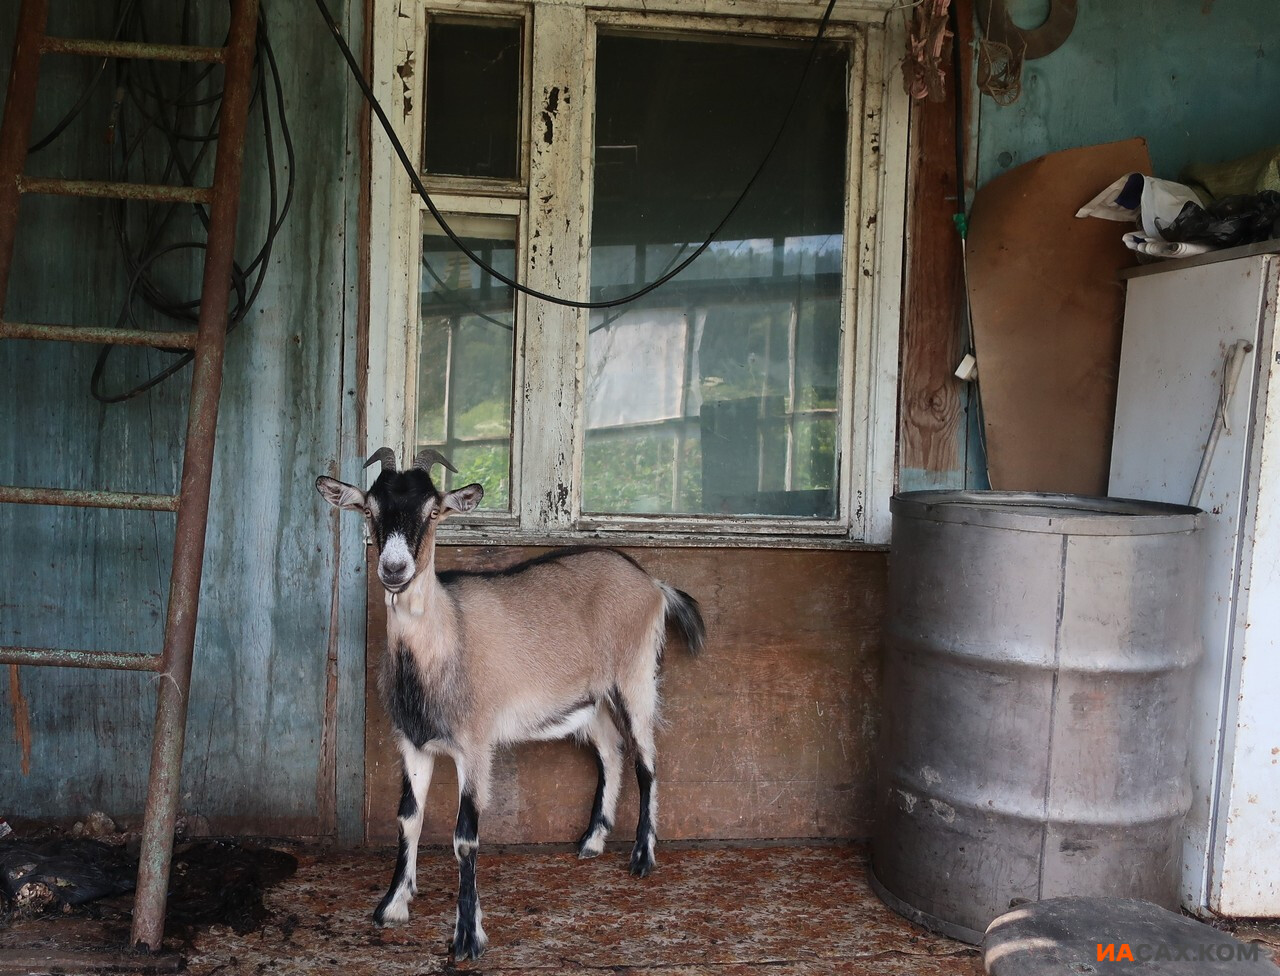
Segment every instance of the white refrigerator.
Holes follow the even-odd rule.
[[[1280,279],[1280,241],[1136,269],[1127,273],[1127,294],[1109,487],[1110,495],[1188,504],[1203,463],[1203,485],[1197,504],[1206,511],[1206,588],[1201,606],[1206,652],[1198,669],[1190,752],[1192,804],[1185,828],[1182,871],[1184,907],[1198,914],[1280,917],[1280,347],[1276,334]],[[1239,369],[1232,397],[1223,394],[1234,350]]]

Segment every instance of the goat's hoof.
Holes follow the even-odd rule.
[[[385,901],[376,908],[372,917],[375,924],[379,927],[387,927],[405,923],[409,920],[409,912],[407,900]]]
[[[452,954],[456,960],[478,959],[485,951],[487,947],[487,938],[482,928],[477,925],[473,927],[464,927],[458,924],[455,928],[452,944]]]
[[[579,839],[577,846],[577,856],[581,859],[593,859],[603,853],[605,846],[605,839],[600,831],[590,830]]]
[[[656,861],[647,843],[637,842],[632,852],[629,867],[630,874],[636,877],[643,878],[648,876],[656,865]]]

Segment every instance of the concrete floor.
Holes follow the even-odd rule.
[[[489,950],[479,962],[451,965],[446,945],[454,917],[455,868],[451,849],[427,848],[419,861],[420,891],[407,926],[379,931],[368,920],[391,875],[395,852],[384,849],[340,852],[290,845],[299,862],[296,874],[265,892],[268,919],[261,929],[242,935],[223,925],[199,929],[172,941],[192,976],[323,973],[357,976],[466,972],[498,974],[553,973],[569,976],[644,971],[648,976],[874,974],[913,976],[975,976],[983,971],[975,949],[922,931],[884,908],[865,883],[866,856],[863,848],[799,846],[659,850],[659,868],[645,881],[627,875],[625,850],[611,850],[594,861],[580,861],[568,851],[481,852],[479,879]],[[16,922],[0,929],[0,973],[6,956],[47,952],[46,972],[78,952],[111,950],[128,928],[108,911],[95,923],[70,917]],[[141,972],[118,958],[112,972]]]

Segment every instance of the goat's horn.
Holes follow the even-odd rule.
[[[396,460],[395,455],[391,448],[387,447],[381,447],[371,455],[362,467],[366,468],[370,466],[376,461],[381,461],[381,469],[382,473],[396,473]]]
[[[432,466],[438,462],[451,472],[457,473],[457,469],[437,450],[429,448],[421,451],[415,456],[413,467],[429,473]]]

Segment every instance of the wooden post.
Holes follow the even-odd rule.
[[[957,198],[956,99],[958,92],[964,100],[963,135],[970,131],[969,120],[976,107],[970,98],[972,76],[973,0],[953,0],[957,12],[960,79],[947,64],[946,96],[941,102],[919,101],[913,104],[910,139],[909,208],[904,287],[899,424],[899,489],[964,486],[968,427],[965,414],[971,391],[952,374],[965,352],[965,300],[961,240],[952,217],[966,208]]]

